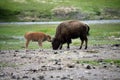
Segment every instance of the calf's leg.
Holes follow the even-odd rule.
[[[25,47],[27,50],[30,40],[26,40],[26,44]]]
[[[43,42],[39,41],[38,42],[39,47],[42,47],[42,43]]]

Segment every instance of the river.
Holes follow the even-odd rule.
[[[14,24],[23,25],[36,24],[58,24],[62,22],[63,21],[53,21],[49,22],[0,22],[0,26],[2,24]],[[87,24],[99,24],[112,23],[120,23],[120,20],[84,20],[86,21],[81,21]]]

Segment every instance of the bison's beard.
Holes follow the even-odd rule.
[[[52,46],[53,50],[57,50],[58,49],[60,45],[60,41],[58,39],[54,38],[52,41]]]

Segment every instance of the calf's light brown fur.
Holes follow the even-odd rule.
[[[39,43],[37,44],[41,47],[42,47],[42,43],[43,41],[47,41],[51,42],[51,38],[50,35],[48,35],[42,32],[27,32],[27,34],[26,32],[24,36],[26,40],[26,43],[25,48],[27,49],[30,41],[34,41]]]

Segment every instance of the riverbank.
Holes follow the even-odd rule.
[[[65,48],[64,48],[61,50],[44,49],[40,49],[28,50],[27,53],[24,49],[22,50],[0,50],[0,79],[3,80],[119,80],[120,78],[120,54],[119,55],[120,49],[120,44],[115,44],[117,45],[105,45],[89,46],[87,50],[81,49],[82,50],[77,49],[80,47],[78,46],[71,46],[70,50],[68,50]]]
[[[8,24],[12,24],[25,25],[38,24],[59,24],[63,21],[53,21],[55,22],[51,21],[47,22],[43,21],[45,22],[0,22],[1,26],[2,25],[6,24],[4,25]],[[87,24],[103,24],[116,23],[120,23],[120,20],[83,20],[85,21],[81,21]]]

